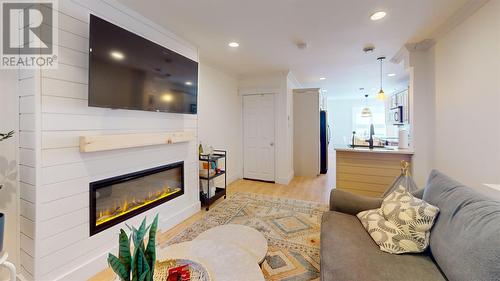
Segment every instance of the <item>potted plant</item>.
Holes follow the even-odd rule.
[[[0,213],[0,252],[4,251],[3,250],[3,243],[5,219],[5,215],[2,213]],[[5,140],[13,136],[14,135],[14,131],[11,131],[7,133],[0,133],[0,142]],[[0,183],[0,190],[3,186],[2,183],[1,185]]]
[[[146,217],[142,222],[139,228],[126,226],[131,230],[130,238],[123,229],[120,229],[119,242],[118,257],[110,253],[108,256],[108,263],[121,281],[153,281],[156,258],[156,249],[155,244],[158,220],[158,215],[156,215],[151,225],[146,227]],[[147,231],[149,230],[149,235],[147,245],[144,244],[144,238]],[[134,248],[132,255],[130,244],[132,240]]]

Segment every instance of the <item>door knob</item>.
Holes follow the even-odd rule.
[[[274,142],[272,142],[271,141],[270,146],[274,146]]]

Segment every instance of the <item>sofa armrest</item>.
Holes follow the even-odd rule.
[[[357,195],[343,190],[333,189],[330,194],[330,210],[344,213],[352,215],[355,215],[362,211],[380,208],[383,198],[375,198]]]

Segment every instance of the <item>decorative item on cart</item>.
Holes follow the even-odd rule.
[[[198,147],[198,151],[200,156],[208,156],[215,152],[213,146],[209,145],[202,145],[201,141]]]
[[[199,155],[203,155],[203,147],[201,143],[201,141],[198,147],[198,149]]]
[[[206,145],[204,149],[205,154],[208,155],[212,155],[214,151],[214,150],[213,146],[209,145]]]
[[[210,194],[214,194],[216,192],[216,188],[214,180],[208,180],[210,181],[204,180],[200,180],[200,189],[204,195],[207,195],[208,193],[208,189],[210,186]]]
[[[141,280],[142,281],[152,281],[155,272],[156,252],[156,236],[158,221],[158,215],[156,215],[151,225],[146,227],[146,217],[142,222],[139,228],[127,226],[131,230],[130,238],[123,229],[120,229],[119,240],[119,249],[118,257],[110,253],[108,256],[108,262],[110,266],[117,275],[121,281]],[[149,229],[149,235],[147,245],[144,244],[144,238]],[[130,241],[133,242],[134,249],[132,255],[131,250]]]
[[[200,177],[202,177],[206,178],[211,177],[217,174],[220,170],[217,166],[215,162],[205,162],[201,161],[199,165],[199,173]]]

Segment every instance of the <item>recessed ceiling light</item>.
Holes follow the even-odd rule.
[[[191,81],[187,81],[186,80],[185,85],[191,86],[192,84],[192,82]]]
[[[228,43],[228,46],[234,48],[235,48],[239,47],[239,43],[237,42],[232,42]]]
[[[326,80],[326,77],[320,77],[319,80]]]
[[[397,75],[394,73],[390,73],[386,75],[390,76],[388,77],[393,77]]]
[[[125,58],[124,54],[118,51],[111,51],[110,54],[111,57],[116,60],[123,60]]]
[[[370,18],[372,21],[376,21],[381,19],[385,17],[386,16],[386,12],[383,11],[379,11],[374,13],[370,16]]]

